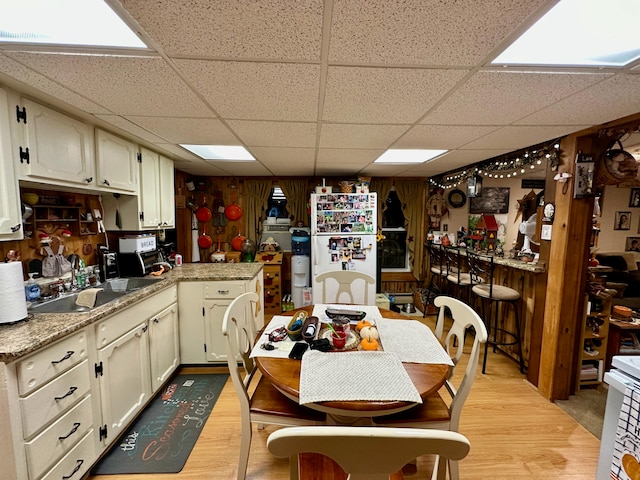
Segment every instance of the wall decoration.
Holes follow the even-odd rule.
[[[595,162],[592,156],[583,154],[581,151],[576,157],[576,173],[574,187],[574,198],[584,198],[593,196],[597,194],[594,188],[594,182]]]
[[[636,207],[640,208],[640,188],[631,188],[629,207]]]
[[[617,211],[615,214],[614,230],[630,230],[631,218],[631,211]]]
[[[506,187],[483,187],[482,196],[470,198],[470,208],[469,213],[474,214],[480,214],[484,213],[491,214],[507,214],[509,210],[509,196],[510,188]]]
[[[640,252],[640,237],[627,237],[626,240],[626,244],[625,251],[627,251]]]

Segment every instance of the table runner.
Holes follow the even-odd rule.
[[[274,350],[266,350],[261,347],[264,344],[269,343],[269,333],[275,329],[282,326],[287,326],[291,320],[291,316],[274,315],[261,336],[256,341],[250,355],[251,358],[256,357],[287,358],[293,346],[296,342],[293,341],[287,336],[282,340],[278,342],[270,342],[274,346]]]
[[[407,362],[431,364],[445,364],[453,367],[453,362],[433,333],[427,326],[418,321],[410,320],[381,319],[377,323],[379,334],[384,352],[396,354],[402,362]]]
[[[329,401],[404,401],[422,403],[420,396],[398,357],[394,354],[386,352],[373,352],[359,351],[335,353],[312,350],[305,353],[302,359],[300,379],[300,404]]]

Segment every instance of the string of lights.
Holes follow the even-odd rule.
[[[481,162],[473,166],[435,177],[429,179],[430,184],[434,187],[446,189],[454,188],[474,177],[480,175],[490,178],[512,178],[540,168],[546,168],[546,162],[551,162],[552,168],[556,168],[560,161],[560,144],[559,139],[552,142],[539,145]]]

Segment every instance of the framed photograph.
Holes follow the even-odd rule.
[[[631,218],[631,211],[617,211],[615,214],[614,230],[630,230]]]
[[[473,197],[470,198],[470,203],[469,214],[507,214],[509,209],[509,196],[510,188],[506,187],[483,187],[481,196]]]
[[[640,208],[640,188],[631,188],[630,198],[629,203],[629,207],[631,207]]]
[[[626,244],[625,251],[627,251],[640,252],[640,237],[627,237],[626,240]]]

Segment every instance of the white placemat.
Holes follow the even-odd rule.
[[[316,304],[314,306],[312,315],[318,317],[321,323],[328,323],[332,320],[326,315],[327,308],[356,311],[358,312],[362,311],[366,313],[366,319],[370,321],[373,320],[372,324],[382,318],[379,308],[377,306],[357,305],[329,304]],[[358,322],[350,322],[354,324]]]
[[[251,352],[249,357],[287,358],[290,352],[296,342],[292,341],[287,335],[282,341],[276,342],[269,342],[269,333],[279,327],[288,325],[291,320],[292,316],[286,316],[274,315],[270,322],[259,339],[257,339]],[[266,350],[261,346],[270,343],[274,346],[274,350]]]
[[[427,326],[416,320],[401,320],[381,319],[377,324],[382,346],[385,352],[396,354],[402,362],[434,364],[444,364],[453,366],[453,362],[433,333]]]
[[[300,393],[299,404],[327,401],[404,401],[422,403],[420,396],[398,357],[388,352],[366,352],[362,351],[344,352],[323,352],[312,350],[306,352],[302,359],[300,379]]]

